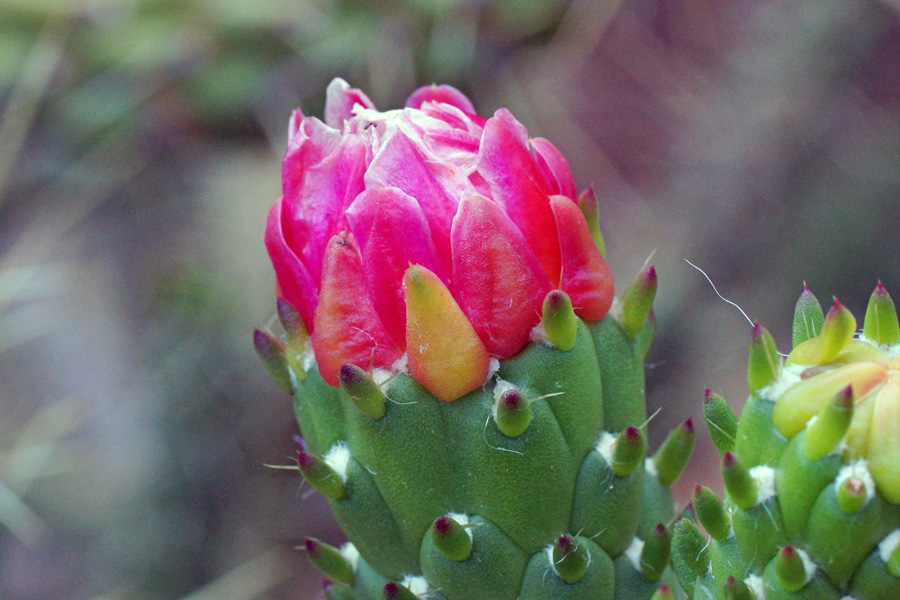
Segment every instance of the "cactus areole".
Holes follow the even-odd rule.
[[[722,399],[707,392],[706,421],[723,458],[724,506],[710,493],[694,501],[697,517],[714,539],[699,574],[680,569],[678,575],[691,598],[740,598],[850,600],[891,600],[900,598],[900,328],[893,302],[880,282],[870,298],[861,333],[851,312],[835,299],[826,315],[815,297],[805,286],[795,308],[792,352],[780,356],[769,333],[757,324],[751,335],[748,381],[751,393],[738,422]],[[676,565],[696,556],[686,551],[674,559]]]
[[[288,146],[283,165],[283,194],[269,212],[265,241],[277,276],[278,313],[285,337],[258,331],[253,340],[270,374],[290,392],[305,444],[299,472],[326,497],[350,541],[340,550],[317,540],[314,564],[333,580],[325,589],[326,598],[562,599],[647,600],[661,589],[679,589],[671,571],[665,568],[673,510],[669,487],[685,465],[693,443],[693,428],[681,427],[658,466],[646,451],[643,360],[653,334],[652,304],[656,289],[656,269],[645,268],[615,303],[612,275],[605,261],[593,189],[578,193],[566,159],[547,139],[529,138],[526,129],[504,108],[485,120],[461,92],[446,85],[416,89],[403,109],[379,113],[365,94],[337,78],[327,89],[324,122],[296,111],[290,120]]]

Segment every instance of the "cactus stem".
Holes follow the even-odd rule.
[[[284,343],[269,331],[254,329],[253,341],[255,349],[270,376],[284,389],[288,392],[292,391],[291,377],[286,356]]]
[[[755,322],[752,328],[748,362],[748,386],[751,393],[763,388],[774,382],[780,374],[780,361],[775,343],[771,335],[766,328]]]
[[[731,520],[726,512],[722,503],[708,487],[697,485],[692,498],[692,504],[697,517],[709,535],[720,542],[726,539],[731,531]]]
[[[315,538],[306,538],[304,545],[306,552],[314,566],[325,575],[335,581],[353,586],[354,581],[353,565],[339,549]]]
[[[737,417],[723,397],[706,388],[704,400],[704,418],[711,438],[721,454],[734,450],[738,422]]]
[[[343,479],[336,470],[310,452],[300,451],[298,455],[298,468],[306,481],[322,494],[331,499],[341,499],[347,494]]]
[[[683,471],[692,453],[695,441],[695,433],[692,419],[688,418],[685,422],[680,425],[672,432],[654,455],[653,460],[659,481],[666,487],[670,487],[676,481]]]
[[[632,426],[628,426],[620,435],[616,441],[612,456],[611,467],[613,471],[617,476],[624,477],[633,472],[645,457],[646,453],[646,438],[639,428]]]
[[[586,546],[582,544],[573,536],[563,534],[557,538],[551,548],[551,558],[553,567],[565,582],[571,584],[580,581],[584,576],[590,561],[590,556]]]
[[[900,325],[894,303],[887,291],[879,281],[870,298],[865,315],[863,330],[864,336],[878,345],[892,345],[900,342]]]
[[[465,561],[472,552],[472,535],[466,531],[465,526],[451,516],[439,516],[434,522],[431,529],[431,538],[435,546],[447,559],[457,562]]]
[[[620,307],[621,311],[621,325],[630,339],[634,340],[646,322],[656,294],[658,282],[655,266],[649,266],[638,274],[626,290],[623,296]]]
[[[344,363],[339,370],[339,379],[341,388],[352,401],[355,406],[364,414],[374,420],[382,419],[386,412],[386,397],[369,373],[356,365]]]
[[[802,589],[811,578],[811,574],[807,570],[806,564],[809,559],[802,556],[802,550],[796,549],[792,545],[788,545],[783,547],[780,553],[776,556],[774,566],[776,576],[783,588],[790,592],[796,592]]]
[[[568,352],[575,346],[577,334],[577,318],[573,309],[571,300],[567,294],[560,290],[553,290],[547,294],[543,303],[541,324],[547,339],[551,343],[561,351]]]
[[[736,454],[728,452],[723,456],[722,471],[724,484],[730,498],[739,508],[747,510],[753,507],[757,501],[758,485],[751,476],[749,471],[739,460]]]
[[[641,570],[643,574],[648,581],[658,581],[662,576],[664,571],[668,564],[671,550],[671,532],[663,523],[659,523],[645,542],[640,557]]]
[[[850,426],[852,420],[854,399],[852,385],[848,385],[835,396],[821,411],[812,423],[808,425],[803,441],[802,450],[805,457],[812,462],[822,459],[834,450],[844,437]]]

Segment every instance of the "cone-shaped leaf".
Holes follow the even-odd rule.
[[[385,330],[367,293],[359,253],[352,235],[338,234],[329,241],[323,265],[322,284],[315,316],[315,333],[313,339],[316,361],[322,378],[332,386],[339,386],[338,374],[342,365],[348,363],[365,368],[372,364],[377,367],[390,365],[403,354]]]
[[[710,436],[722,456],[726,452],[733,451],[735,442],[738,423],[737,418],[725,399],[708,388],[705,390],[704,409],[704,416]]]
[[[386,411],[386,397],[379,387],[368,373],[368,372],[357,366],[345,363],[340,369],[339,376],[341,387],[357,408],[370,418],[377,420],[382,418]]]
[[[891,377],[875,397],[869,438],[868,466],[878,489],[886,499],[895,504],[900,503],[900,434],[900,383]]]
[[[748,469],[742,464],[734,453],[729,452],[723,457],[722,468],[722,474],[725,487],[731,500],[740,508],[747,510],[756,505],[758,486],[751,476]]]
[[[325,462],[309,452],[301,451],[298,454],[298,467],[305,480],[317,490],[325,496],[332,499],[339,499],[345,497],[346,489],[343,481],[339,474]]]
[[[621,324],[629,338],[634,339],[645,324],[656,294],[658,282],[657,274],[654,266],[650,266],[639,273],[626,290],[621,301]]]
[[[560,350],[566,352],[572,349],[576,343],[577,323],[577,318],[572,308],[572,303],[568,295],[560,290],[552,290],[544,299],[542,314],[542,324],[548,341],[555,345]]]
[[[824,320],[824,314],[820,304],[815,296],[804,283],[803,289],[795,307],[793,325],[793,347],[795,348],[802,343],[815,338],[820,334]]]
[[[473,328],[445,286],[435,274],[421,266],[413,265],[406,272],[403,282],[407,311],[407,347],[409,370],[413,377],[441,400],[452,401],[484,384],[489,370],[490,356]]]
[[[724,584],[724,590],[725,600],[755,600],[755,597],[743,580],[737,579],[732,575],[729,575]]]
[[[283,388],[288,392],[292,390],[289,370],[285,352],[285,346],[275,335],[267,331],[255,329],[253,339],[255,349],[270,376]]]
[[[692,505],[698,519],[710,536],[720,542],[724,541],[728,536],[731,530],[731,520],[724,508],[722,503],[708,487],[697,485],[692,498]]]
[[[748,386],[751,393],[769,385],[778,378],[780,371],[780,364],[776,346],[774,341],[768,330],[757,323],[752,329],[748,363]]]
[[[787,591],[794,592],[798,591],[806,585],[807,579],[807,574],[802,559],[799,554],[792,546],[789,545],[784,547],[776,557],[774,566],[776,575],[781,584]]]
[[[442,516],[435,520],[430,530],[432,540],[435,546],[447,559],[458,562],[466,560],[472,552],[472,540],[461,524],[449,516]]]
[[[301,363],[301,355],[305,350],[306,343],[309,339],[309,334],[298,310],[288,301],[284,299],[277,299],[277,314],[285,332],[286,344],[285,354],[291,373],[301,381],[305,381],[307,374]]]
[[[815,421],[808,426],[803,441],[802,449],[805,457],[809,460],[814,461],[820,460],[833,451],[844,437],[851,423],[853,412],[853,387],[848,385],[834,397],[830,403],[821,411]]]
[[[852,340],[856,330],[856,320],[852,313],[835,298],[833,305],[826,316],[819,336],[801,343],[790,353],[786,364],[817,365],[830,361],[843,351]]]
[[[675,429],[671,433],[653,457],[659,481],[669,488],[676,481],[683,471],[692,453],[695,441],[695,434],[692,419],[689,418]]]
[[[646,452],[646,438],[639,428],[632,426],[628,426],[618,437],[613,451],[611,467],[614,473],[620,477],[624,477],[630,474],[644,460]]]
[[[495,418],[498,428],[505,435],[513,438],[518,437],[526,431],[532,419],[531,403],[517,389],[511,388],[504,391],[497,400]]]
[[[382,588],[382,597],[386,600],[418,600],[415,594],[414,594],[405,586],[393,582],[389,582]]]
[[[528,342],[531,329],[537,324],[544,298],[553,289],[525,238],[498,204],[482,196],[473,195],[463,199],[453,220],[451,237],[453,268],[453,283],[460,306],[490,353],[502,359],[520,351]]]
[[[601,232],[599,214],[599,204],[594,192],[593,186],[589,186],[578,196],[578,205],[584,215],[590,230],[592,238],[601,255],[605,257],[605,243]]]
[[[651,600],[674,600],[675,597],[671,589],[668,585],[662,584],[656,592],[655,592],[651,598]]]
[[[894,303],[887,291],[879,281],[869,300],[864,322],[863,331],[864,336],[880,345],[892,345],[900,342],[900,325]]]
[[[705,576],[709,567],[710,561],[707,540],[693,522],[678,516],[674,526],[672,546],[675,552],[677,552],[686,565],[699,577]]]
[[[847,477],[836,489],[838,505],[843,512],[847,514],[856,514],[866,503],[868,496],[868,491],[863,481],[855,477]]]
[[[553,566],[562,579],[567,583],[576,583],[583,578],[591,558],[585,545],[580,543],[576,538],[568,535],[561,535],[554,543],[552,551]]]
[[[671,546],[671,533],[664,524],[659,523],[654,529],[652,534],[645,540],[640,559],[641,571],[648,581],[658,581],[662,576],[669,562]]]
[[[896,578],[900,578],[900,545],[898,545],[893,551],[887,561],[887,570],[892,576]]]
[[[353,585],[354,581],[353,567],[338,549],[326,543],[314,538],[306,538],[304,547],[310,560],[316,568],[332,580],[349,585]]]
[[[562,268],[559,287],[570,296],[576,314],[586,320],[592,321],[599,320],[607,314],[612,303],[614,292],[614,286],[612,274],[605,260],[595,244],[584,216],[572,200],[563,196],[553,196],[550,203],[555,217],[560,246]]]

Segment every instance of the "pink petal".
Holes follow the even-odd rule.
[[[429,225],[431,236],[440,259],[442,273],[450,272],[450,230],[453,217],[456,212],[460,189],[471,191],[467,180],[449,166],[436,161],[427,160],[422,150],[402,130],[397,130],[380,147],[365,175],[366,188],[396,187],[417,200]]]
[[[302,259],[316,283],[320,283],[323,256],[326,243],[335,234],[348,228],[344,211],[364,188],[363,178],[366,166],[366,145],[360,136],[350,135],[344,136],[315,118],[305,118],[298,132],[292,139],[282,167],[285,236],[291,247]]]
[[[353,108],[358,104],[365,108],[375,109],[375,104],[360,90],[352,87],[344,80],[340,78],[334,78],[326,89],[326,100],[324,114],[325,122],[330,126],[340,130],[343,126],[343,122],[353,116]]]
[[[560,289],[570,296],[575,313],[586,320],[598,320],[606,315],[612,303],[614,292],[614,283],[610,269],[593,240],[587,221],[576,203],[567,197],[558,195],[551,197],[550,204],[554,214],[559,237],[562,262]]]
[[[338,386],[338,374],[342,365],[348,363],[367,369],[371,365],[377,368],[389,365],[399,358],[402,353],[385,330],[367,292],[358,249],[352,235],[342,233],[333,237],[328,243],[323,269],[321,290],[315,314],[315,331],[313,343],[317,366],[323,379],[331,385]]]
[[[380,316],[385,328],[399,347],[406,348],[406,309],[402,287],[403,276],[410,264],[419,264],[439,275],[446,285],[449,279],[441,268],[425,216],[416,200],[397,188],[376,188],[367,190],[360,194],[347,210],[347,217],[354,237],[360,246],[364,274],[373,305]]]
[[[456,107],[469,114],[475,114],[475,108],[469,99],[461,92],[457,89],[449,85],[432,85],[420,87],[411,94],[406,103],[406,107],[416,109],[420,108],[422,104],[426,102],[445,103]]]
[[[549,184],[551,194],[567,196],[573,200],[577,200],[578,196],[577,190],[568,162],[559,150],[550,142],[543,138],[533,138],[531,143],[535,153],[535,157]]]
[[[477,170],[490,185],[492,197],[502,205],[511,219],[522,232],[550,280],[555,285],[559,281],[560,267],[560,255],[556,227],[545,186],[545,178],[527,147],[527,131],[504,109],[499,109],[485,126]]]
[[[265,236],[265,244],[276,274],[276,279],[280,297],[284,298],[296,307],[309,331],[313,329],[313,319],[317,303],[317,286],[306,267],[290,247],[285,239],[282,224],[282,200],[280,199],[274,203],[269,211]]]
[[[304,117],[302,110],[298,108],[293,111],[289,119],[288,132],[288,137],[289,143],[299,131]]]
[[[453,222],[452,237],[453,261],[453,284],[460,306],[490,353],[503,359],[520,351],[528,342],[531,329],[539,322],[543,299],[553,288],[523,235],[498,204],[482,196],[473,195],[462,200]]]

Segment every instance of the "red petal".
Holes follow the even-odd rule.
[[[315,333],[313,337],[313,345],[319,372],[325,381],[334,386],[339,385],[338,371],[346,362],[368,370],[370,365],[381,367],[389,365],[399,358],[402,353],[384,329],[366,290],[358,249],[352,235],[339,234],[333,237],[328,243],[323,268],[322,286],[315,315]]]
[[[366,148],[360,136],[350,135],[345,136],[314,118],[305,118],[297,133],[291,140],[282,168],[285,238],[298,256],[304,261],[317,285],[321,279],[322,261],[326,244],[331,237],[347,228],[344,212],[349,205],[364,188],[363,178],[366,166]]]
[[[360,90],[352,87],[344,80],[340,78],[334,78],[326,89],[326,102],[324,112],[325,123],[339,130],[343,129],[343,122],[353,116],[353,109],[358,104],[366,108],[374,109],[376,105]]]
[[[379,150],[365,175],[366,188],[396,187],[417,200],[429,225],[433,242],[441,261],[441,272],[450,272],[450,229],[452,220],[457,210],[459,194],[457,189],[448,190],[445,184],[468,186],[468,182],[460,175],[455,177],[448,165],[426,161],[422,151],[404,132],[397,130]]]
[[[485,126],[477,169],[491,187],[493,198],[501,203],[512,221],[521,230],[553,285],[559,281],[560,267],[560,253],[553,215],[549,205],[548,194],[544,188],[545,178],[527,147],[527,140],[523,138],[524,128],[504,109],[499,109]]]
[[[265,236],[265,244],[275,270],[279,297],[286,299],[297,308],[308,330],[312,332],[313,324],[313,319],[317,304],[317,286],[306,267],[287,243],[285,239],[282,224],[282,200],[280,199],[274,203],[269,211]]]
[[[458,108],[469,114],[475,114],[475,109],[472,103],[464,94],[454,87],[445,84],[440,86],[432,84],[432,85],[420,87],[411,94],[406,103],[406,107],[416,109],[420,108],[423,103],[428,102],[444,103],[449,104]]]
[[[446,285],[448,278],[442,272],[425,217],[416,200],[397,188],[378,188],[367,190],[360,194],[346,212],[354,237],[360,246],[364,274],[372,301],[386,329],[398,346],[405,349],[406,339],[406,310],[402,288],[403,276],[410,264],[419,264],[438,274]]]
[[[608,266],[599,251],[591,235],[586,219],[576,204],[570,199],[564,196],[552,196],[550,202],[555,218],[559,237],[562,261],[560,288],[570,296],[575,313],[586,320],[598,320],[607,314],[612,302],[614,291],[613,277]]]
[[[544,173],[550,185],[551,194],[566,196],[577,201],[578,193],[568,162],[559,150],[550,142],[543,138],[533,138],[531,142],[538,165]]]
[[[498,204],[482,196],[469,196],[461,201],[452,228],[453,268],[453,285],[456,291],[460,306],[491,354],[504,358],[518,352],[528,343],[530,331],[539,320],[543,299],[552,287],[524,237]]]

